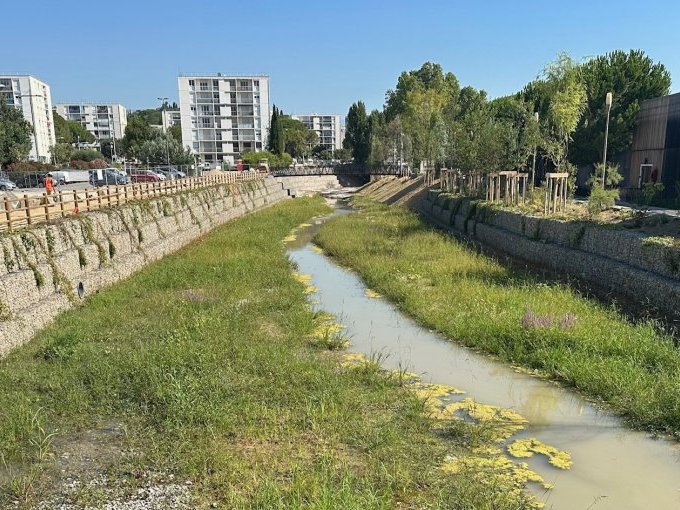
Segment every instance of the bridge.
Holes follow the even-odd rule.
[[[387,175],[402,176],[409,175],[410,171],[408,168],[401,168],[397,165],[386,165],[378,167],[372,167],[365,165],[350,163],[352,164],[345,164],[313,166],[298,166],[291,168],[270,169],[270,173],[275,177],[312,176],[330,175],[341,176],[356,176],[369,177],[375,175]]]

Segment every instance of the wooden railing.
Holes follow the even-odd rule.
[[[0,210],[0,230],[11,230],[76,214],[119,205],[133,201],[143,200],[216,185],[258,180],[263,179],[265,174],[247,171],[249,172],[226,172],[198,177],[188,177],[182,179],[120,185],[110,185],[97,188],[66,190],[57,190],[49,195],[47,193],[19,196],[15,194],[6,194],[2,199],[2,210]]]

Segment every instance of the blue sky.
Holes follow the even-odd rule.
[[[177,73],[262,73],[271,75],[271,100],[287,112],[345,113],[352,102],[362,98],[369,108],[381,108],[386,90],[394,86],[400,71],[418,68],[424,61],[434,61],[456,74],[462,84],[487,90],[492,98],[514,92],[536,76],[561,50],[579,58],[619,49],[641,48],[668,67],[674,79],[673,91],[680,91],[680,2],[667,0],[633,1],[572,0],[567,2],[520,1],[394,0],[303,1],[129,0],[102,2],[66,0],[35,0],[31,2],[11,2],[11,8],[4,8],[0,31],[0,72],[33,74],[50,84],[54,101],[113,101],[134,109],[156,106],[159,95],[177,99]]]

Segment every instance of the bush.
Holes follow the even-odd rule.
[[[260,159],[267,159],[270,168],[287,168],[293,163],[293,159],[289,154],[285,153],[279,155],[266,151],[261,151],[259,152],[249,152],[241,154],[241,158],[244,163],[249,165],[252,167],[256,167]]]
[[[20,172],[49,172],[57,169],[55,166],[51,164],[32,161],[24,161],[22,162],[17,162],[11,164],[7,167],[9,171]]]
[[[591,192],[588,198],[588,203],[587,205],[589,213],[592,215],[598,214],[607,209],[612,207],[615,203],[615,200],[619,198],[619,190],[617,189],[606,190],[599,185],[595,185],[591,190]]]

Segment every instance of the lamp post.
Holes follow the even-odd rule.
[[[169,144],[165,126],[165,115],[168,97],[158,97],[157,99],[162,102],[161,113],[162,113],[162,117],[161,121],[163,134],[164,134],[166,150],[166,163],[169,167],[170,163],[169,154]]]
[[[536,163],[537,155],[537,144],[535,143],[534,147],[532,169],[530,181],[531,188],[533,188],[534,187],[535,179]],[[534,118],[538,126],[539,120],[539,113],[537,110],[534,114]]]
[[[605,102],[606,115],[606,119],[605,132],[603,153],[602,176],[602,186],[604,190],[604,186],[605,188],[606,170],[607,152],[608,136],[609,126],[610,112],[612,105],[613,100],[613,96],[612,92],[607,92]]]

